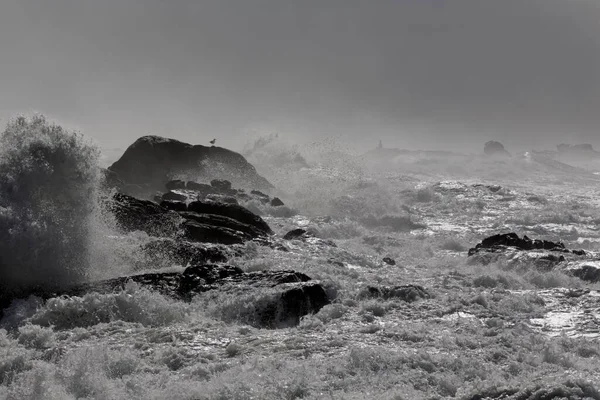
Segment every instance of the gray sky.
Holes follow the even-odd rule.
[[[600,1],[591,0],[221,0],[1,0],[0,13],[0,123],[19,112],[39,111],[71,128],[76,128],[108,147],[124,147],[143,134],[156,134],[202,144],[216,136],[219,144],[238,149],[249,139],[247,131],[279,132],[313,138],[333,138],[341,143],[373,144],[379,138],[391,146],[480,150],[484,141],[498,138],[509,149],[522,146],[551,148],[558,142],[590,142],[600,149]]]

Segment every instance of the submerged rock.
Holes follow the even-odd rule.
[[[109,280],[79,285],[63,292],[43,295],[43,299],[59,295],[80,296],[89,292],[109,293],[123,290],[129,281],[132,281],[155,290],[164,295],[186,301],[201,293],[216,291],[226,294],[233,299],[239,298],[253,301],[253,305],[247,303],[243,314],[239,309],[241,321],[260,328],[279,328],[297,325],[303,315],[317,312],[329,302],[325,289],[317,282],[312,281],[307,275],[293,271],[276,271],[244,272],[236,266],[204,264],[186,268],[183,272],[153,273],[123,277]]]
[[[543,240],[533,240],[525,235],[521,239],[515,232],[511,233],[494,235],[484,239],[473,248],[469,249],[468,255],[471,256],[480,251],[491,252],[503,251],[505,247],[512,247],[519,250],[546,250],[562,252],[574,252],[566,249],[563,243]],[[578,253],[583,252],[579,250],[575,250]]]
[[[600,256],[595,253],[578,250],[567,249],[563,243],[543,240],[533,240],[524,235],[522,239],[515,233],[495,235],[487,238],[469,250],[470,262],[486,265],[495,262],[501,262],[509,268],[525,268],[532,267],[542,272],[556,270],[589,282],[600,282]]]

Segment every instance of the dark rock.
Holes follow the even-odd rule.
[[[145,257],[144,262],[154,264],[162,264],[166,261],[172,263],[184,266],[189,265],[200,265],[210,263],[223,262],[227,262],[227,255],[221,248],[193,243],[181,240],[165,239],[157,239],[141,246],[141,250]]]
[[[268,234],[272,234],[273,232],[265,221],[261,218],[240,205],[219,203],[207,201],[193,201],[188,206],[188,210],[191,211],[202,214],[210,214],[226,216],[247,225],[253,226],[262,231]]]
[[[179,228],[182,218],[176,213],[168,210],[151,201],[137,199],[133,197],[120,193],[116,193],[108,205],[114,214],[117,222],[121,229],[129,232],[134,231],[142,231],[147,233],[152,236],[158,236],[171,237],[175,236]]]
[[[421,299],[427,299],[431,298],[430,294],[422,287],[418,285],[404,285],[400,286],[389,287],[381,286],[383,287],[369,286],[359,293],[359,298],[381,298],[386,300],[391,298],[400,299],[408,302],[412,302]]]
[[[185,202],[181,201],[164,200],[160,202],[160,206],[168,210],[175,211],[187,211],[187,205]]]
[[[170,191],[175,190],[181,190],[186,188],[186,184],[184,181],[180,180],[171,180],[165,184],[166,189]]]
[[[223,215],[209,214],[200,214],[195,212],[191,212],[181,212],[180,215],[187,220],[192,220],[202,224],[210,225],[216,227],[222,227],[234,230],[246,234],[250,238],[266,237],[268,234],[263,230],[253,225],[246,224],[232,218]]]
[[[471,256],[480,251],[493,252],[502,251],[504,247],[513,247],[519,250],[546,250],[564,252],[571,252],[566,249],[563,243],[543,240],[533,240],[526,236],[526,235],[521,238],[515,233],[509,233],[507,234],[499,234],[483,239],[481,243],[477,244],[475,248],[470,248],[468,254]]]
[[[390,265],[396,265],[396,261],[393,259],[389,257],[384,257],[382,261],[387,264]]]
[[[162,195],[162,200],[166,200],[179,201],[183,202],[187,200],[189,198],[183,194],[172,191],[170,191]]]
[[[251,193],[253,195],[264,198],[269,199],[269,196],[266,194],[260,191],[256,190],[252,190]]]
[[[230,181],[226,180],[218,179],[212,179],[210,183],[212,187],[220,191],[222,191],[226,192],[231,190],[232,189],[232,185]]]
[[[510,154],[504,147],[500,142],[494,141],[489,141],[485,143],[484,148],[484,153],[489,156],[497,156],[508,157],[512,156]]]
[[[116,173],[121,181],[126,184],[146,185],[145,197],[157,190],[163,190],[167,182],[171,181],[173,176],[186,176],[202,177],[208,180],[218,175],[233,182],[239,187],[248,186],[260,189],[269,189],[273,186],[264,178],[257,173],[255,168],[240,154],[220,147],[212,146],[192,145],[175,140],[154,136],[146,136],[140,138],[127,148],[122,157],[108,168],[109,171]],[[142,193],[126,193],[142,196]]]
[[[216,226],[205,224],[192,220],[185,220],[182,225],[184,237],[189,240],[193,241],[210,243],[231,244],[240,244],[253,238],[249,235],[236,230],[220,226]]]
[[[274,207],[284,206],[284,203],[277,197],[276,197],[271,200],[270,205]]]
[[[186,268],[182,273],[151,273],[131,276],[80,285],[58,293],[41,293],[40,297],[47,298],[59,295],[80,296],[91,291],[103,293],[117,292],[124,289],[128,281],[132,281],[155,290],[164,295],[188,301],[198,294],[213,291],[225,292],[233,299],[239,299],[245,304],[233,318],[260,328],[279,328],[297,325],[303,315],[317,312],[330,302],[325,290],[318,282],[311,281],[308,276],[294,271],[267,271],[244,273],[239,268],[225,265],[198,265]],[[226,319],[232,319],[232,315],[222,315]]]
[[[301,228],[297,228],[290,231],[286,233],[283,237],[283,239],[288,240],[302,239],[307,233],[307,231]]]

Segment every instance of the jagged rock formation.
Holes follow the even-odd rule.
[[[255,189],[269,189],[273,187],[265,178],[259,175],[254,167],[240,154],[224,148],[212,146],[193,145],[171,139],[155,136],[144,136],[135,141],[125,152],[122,157],[108,168],[111,183],[118,186],[121,191],[128,194],[147,197],[158,191],[162,191],[166,183],[177,177],[189,177],[193,180],[227,179],[232,182],[238,187],[247,187]],[[181,180],[169,190],[181,187]]]
[[[232,204],[203,201],[193,202],[184,207],[185,203],[168,202],[165,207],[147,200],[141,200],[117,192],[113,198],[111,206],[120,227],[127,232],[136,231],[142,231],[154,236],[189,240],[197,242],[231,244],[240,243],[250,240],[268,237],[273,232],[263,219],[243,207],[236,204]]]

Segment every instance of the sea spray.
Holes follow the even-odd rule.
[[[0,137],[0,287],[5,296],[37,288],[50,289],[84,280],[89,266],[90,233],[92,228],[91,217],[98,205],[97,192],[99,177],[98,159],[99,151],[79,134],[68,131],[59,126],[51,124],[42,116],[20,117],[10,121]]]

